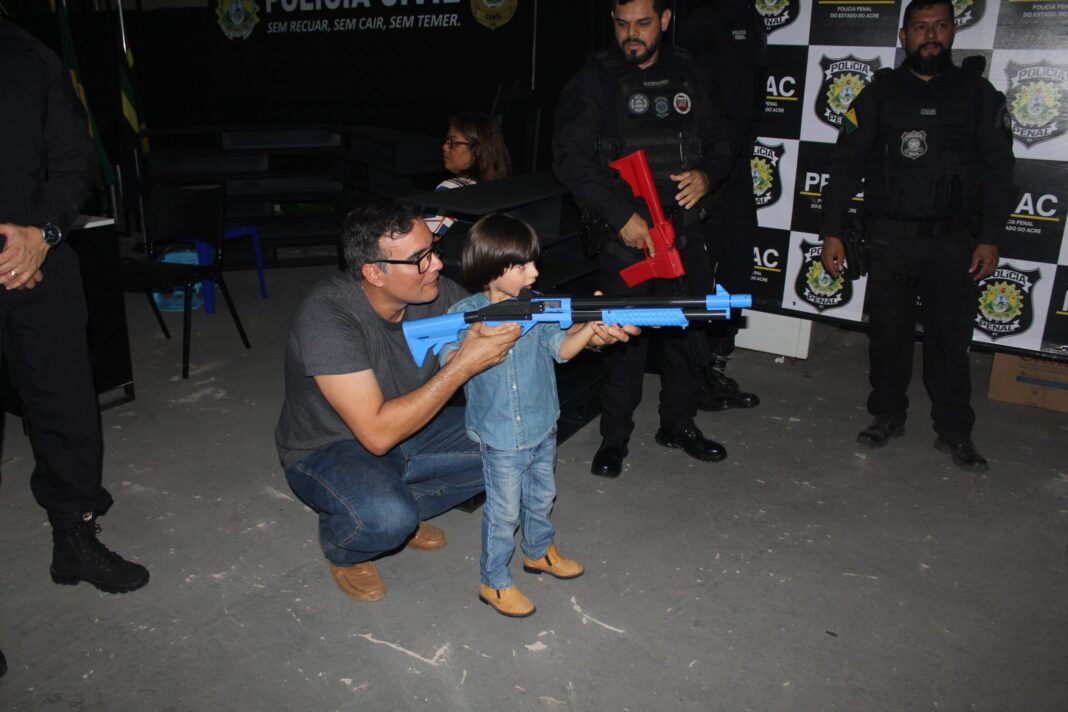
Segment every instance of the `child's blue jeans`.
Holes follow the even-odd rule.
[[[522,533],[521,549],[528,558],[535,559],[543,557],[549,545],[553,543],[555,530],[549,518],[556,492],[554,474],[556,459],[556,426],[540,443],[529,449],[515,450],[497,450],[482,443],[481,448],[486,494],[486,499],[482,523],[482,551],[480,563],[481,583],[492,588],[503,589],[512,585],[508,567],[515,549],[515,529],[520,525]]]

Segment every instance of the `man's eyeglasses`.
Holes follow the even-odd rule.
[[[468,146],[473,142],[456,139],[448,135],[443,141],[443,145],[451,149],[455,146],[459,145]]]
[[[430,248],[416,257],[407,260],[385,259],[374,260],[378,263],[404,265],[415,265],[419,274],[425,273],[429,268],[432,262],[432,258],[435,254],[440,259],[443,253],[443,247],[438,243],[438,239],[435,239]]]

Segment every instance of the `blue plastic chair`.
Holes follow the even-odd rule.
[[[224,228],[224,241],[245,237],[250,237],[257,270],[261,297],[267,299],[268,295],[265,279],[260,238],[258,230],[255,226],[234,226]],[[195,241],[199,265],[211,265],[214,260],[214,249],[208,244],[201,241]],[[201,287],[204,300],[205,312],[210,314],[215,312],[214,283],[210,280],[206,280]]]

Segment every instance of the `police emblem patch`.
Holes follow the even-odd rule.
[[[1028,147],[1038,143],[1054,139],[1064,134],[1068,127],[1068,66],[1056,65],[1045,60],[1031,64],[1020,64],[1010,60],[1007,64],[1008,87],[1006,94],[1012,117],[1012,130],[1014,138]]]
[[[852,297],[852,281],[846,279],[842,276],[835,278],[825,271],[821,262],[822,246],[802,239],[799,247],[803,258],[795,283],[795,291],[798,297],[820,312],[825,310],[844,306],[850,302]]]
[[[751,160],[751,170],[754,199],[758,209],[771,206],[779,200],[782,191],[779,170],[779,162],[785,152],[785,145],[767,146],[758,140],[754,145]]]
[[[650,103],[648,97],[641,93],[635,93],[628,99],[628,108],[631,113],[639,115],[643,114],[648,110]]]
[[[958,31],[969,29],[977,24],[982,18],[984,14],[986,0],[953,0],[954,17],[956,29]]]
[[[926,131],[907,131],[902,134],[901,139],[901,154],[907,158],[915,160],[926,154],[928,149],[926,142]]]
[[[674,96],[673,101],[675,110],[680,114],[684,115],[689,113],[692,108],[692,102],[690,96],[684,92],[679,92]]]
[[[755,0],[756,9],[763,19],[765,30],[769,33],[787,26],[795,20],[797,15],[795,4],[792,0]]]
[[[255,0],[218,0],[216,11],[219,27],[228,39],[248,39],[259,20],[259,8]]]
[[[494,30],[510,21],[516,12],[518,5],[518,0],[471,0],[471,11],[477,22],[490,29]]]
[[[1025,332],[1031,327],[1034,315],[1033,288],[1042,276],[1038,269],[1025,272],[1006,262],[980,283],[980,295],[978,299],[978,310],[974,320],[975,328],[995,340],[1003,337],[1014,336]]]
[[[670,113],[670,104],[668,98],[665,96],[656,96],[653,102],[654,112],[658,118],[666,118]]]
[[[823,73],[823,81],[816,95],[815,111],[820,120],[835,129],[839,129],[842,123],[842,117],[848,110],[851,103],[871,81],[875,73],[881,66],[881,58],[859,59],[850,55],[840,59],[822,57],[820,63]]]

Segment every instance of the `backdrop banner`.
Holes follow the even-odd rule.
[[[751,160],[759,230],[750,287],[752,292],[767,298],[775,288],[783,311],[802,316],[860,322],[867,280],[848,282],[831,279],[821,268],[818,232],[822,188],[827,182],[831,152],[844,112],[880,67],[897,66],[904,58],[897,37],[906,2],[887,2],[787,0],[755,0],[769,34],[766,114]],[[1037,351],[1068,356],[1068,49],[1068,0],[958,0],[954,2],[957,30],[953,53],[955,62],[976,54],[985,57],[985,75],[997,89],[1005,93],[1012,118],[1018,192],[1006,222],[1001,268],[977,286],[973,341],[995,349]],[[862,207],[863,194],[853,199]]]

